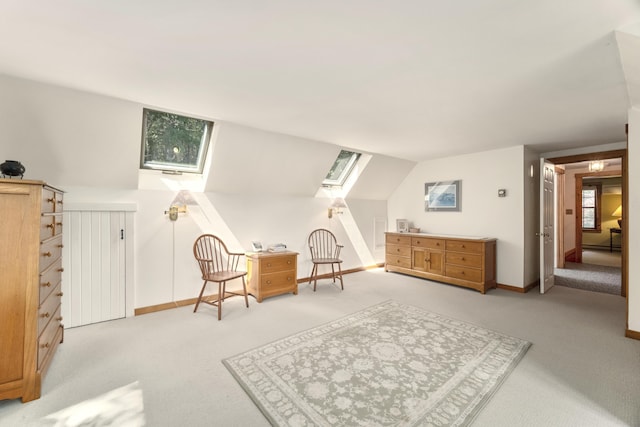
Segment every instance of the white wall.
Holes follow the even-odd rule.
[[[201,285],[192,250],[193,241],[200,233],[209,232],[221,236],[232,250],[249,250],[254,239],[266,245],[282,241],[292,250],[299,252],[298,277],[307,277],[311,269],[305,238],[312,229],[322,227],[333,230],[343,245],[344,269],[360,268],[384,261],[384,252],[374,248],[374,224],[376,218],[386,217],[387,205],[386,196],[378,187],[368,193],[360,189],[357,197],[345,198],[349,208],[332,219],[326,217],[330,199],[315,197],[320,183],[342,147],[217,121],[217,130],[208,179],[201,183],[206,192],[180,193],[181,188],[193,188],[193,180],[174,178],[151,171],[138,180],[143,105],[132,102],[0,75],[0,159],[20,160],[27,168],[25,178],[42,180],[66,190],[65,203],[86,205],[112,203],[128,203],[136,206],[134,243],[135,297],[134,307],[138,308],[196,297]],[[414,164],[374,154],[376,166],[394,171],[393,175],[386,177],[386,191],[390,193]],[[175,198],[189,198],[188,213],[172,223],[164,213]]]
[[[628,177],[629,181],[628,190],[628,216],[630,220],[625,220],[625,226],[628,230],[629,253],[627,258],[629,266],[628,287],[628,329],[640,334],[640,265],[637,261],[640,257],[640,227],[637,221],[640,216],[640,193],[637,189],[640,183],[640,108],[635,107],[629,110],[628,160]]]
[[[395,230],[395,220],[400,218],[408,220],[424,232],[436,234],[460,235],[497,238],[497,281],[501,284],[518,287],[527,286],[524,282],[525,242],[524,188],[525,164],[524,146],[508,148],[422,162],[415,167],[389,199],[388,214],[391,230]],[[424,188],[426,182],[442,181],[462,179],[461,212],[424,212]],[[498,189],[507,189],[507,197],[502,198],[498,197]]]

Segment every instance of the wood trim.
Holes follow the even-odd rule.
[[[500,289],[511,291],[519,293],[526,293],[540,285],[540,280],[536,280],[536,281],[524,287],[519,287],[508,285],[497,283],[496,287]]]
[[[626,329],[625,334],[626,337],[638,340],[640,340],[640,331],[636,331],[628,329]]]
[[[575,259],[576,249],[574,248],[566,252],[565,253],[565,261],[570,262],[575,262]]]
[[[164,310],[171,309],[193,304],[197,303],[197,298],[192,298],[188,299],[166,303],[150,306],[138,308],[134,309],[134,315],[136,316]]]
[[[196,304],[197,298],[188,299],[172,302],[137,308],[133,311],[135,316],[142,315],[165,310]],[[356,268],[342,271],[343,274],[348,274],[383,267],[385,263],[380,263],[375,265]],[[309,277],[297,279],[297,283],[309,282]],[[325,274],[318,276],[318,279],[327,278],[331,278],[332,274]]]
[[[603,152],[590,153],[568,156],[545,159],[549,162],[556,164],[562,164],[575,163],[584,161],[599,160],[605,160],[613,158],[622,157],[626,156],[627,149],[621,150],[615,150]]]

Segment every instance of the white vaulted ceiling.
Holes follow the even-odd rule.
[[[268,1],[166,0],[1,0],[0,5],[0,73],[109,95],[163,108],[406,159],[418,160],[519,145],[547,151],[624,141],[628,106],[639,101],[640,39],[640,3],[636,0],[563,0],[515,1],[511,0],[317,1],[283,0]]]

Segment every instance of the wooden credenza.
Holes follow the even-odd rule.
[[[0,179],[0,399],[12,399],[21,398],[24,403],[39,398],[41,393],[41,383],[58,345],[63,339],[63,329],[61,313],[62,233],[62,214],[63,192],[40,181],[9,179]]]
[[[259,304],[264,298],[291,292],[296,296],[298,292],[297,279],[297,257],[298,253],[290,251],[283,252],[251,252],[246,254],[247,260],[247,281],[248,293],[254,296]]]
[[[407,274],[433,280],[465,287],[477,290],[484,294],[487,290],[496,287],[496,239],[490,238],[477,238],[451,237],[414,233],[386,233],[386,245],[385,270]]]

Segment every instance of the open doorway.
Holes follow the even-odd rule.
[[[555,164],[558,172],[558,187],[556,204],[558,229],[557,235],[555,281],[557,285],[573,287],[593,291],[626,296],[626,237],[624,231],[623,210],[626,198],[626,149],[603,153],[595,153],[548,160]]]

